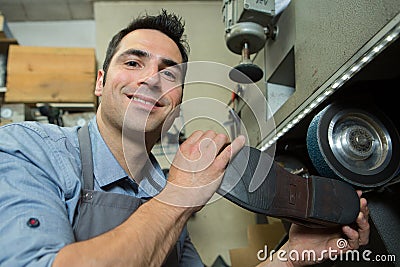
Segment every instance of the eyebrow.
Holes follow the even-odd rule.
[[[140,57],[150,58],[151,56],[152,55],[148,52],[144,50],[136,49],[129,49],[125,51],[120,55],[119,54],[119,58],[122,58],[126,56],[134,55]],[[161,58],[161,60],[162,64],[168,67],[172,67],[173,66],[178,65],[178,63],[171,59],[167,58]]]
[[[146,51],[137,49],[129,49],[123,52],[123,53],[119,55],[119,59],[120,58],[127,56],[134,55],[140,57],[145,57],[150,58],[150,54]]]
[[[161,58],[163,59],[161,60],[163,64],[169,67],[175,66],[179,64],[173,60],[165,58]]]

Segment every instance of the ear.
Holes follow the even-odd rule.
[[[102,96],[103,87],[104,71],[102,70],[98,70],[96,83],[95,94],[95,95],[99,97]]]

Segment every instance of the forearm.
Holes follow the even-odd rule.
[[[71,244],[61,249],[57,255],[53,264],[54,267],[65,266],[160,266],[171,249],[175,244],[185,224],[192,213],[192,209],[172,206],[159,201],[156,199],[152,199],[144,204],[121,225],[110,231],[94,238],[84,241]]]

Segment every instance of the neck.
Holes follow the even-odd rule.
[[[128,173],[131,178],[135,179],[136,182],[140,182],[140,173],[149,158],[149,154],[156,141],[152,142],[146,142],[143,140],[148,140],[146,135],[142,132],[135,132],[131,131],[128,133],[122,126],[112,125],[102,118],[101,114],[99,111],[96,116],[97,124],[100,133],[103,139],[110,150],[123,169]]]

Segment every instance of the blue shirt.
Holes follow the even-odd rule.
[[[50,124],[43,124],[35,122],[24,122],[16,124],[11,124],[0,127],[0,266],[50,266],[59,250],[68,244],[75,242],[72,227],[75,212],[80,197],[81,183],[81,166],[77,131],[80,127],[61,127]],[[146,199],[158,193],[145,176],[139,185],[129,178],[126,172],[119,164],[100,135],[95,117],[88,123],[93,154],[94,174],[94,190],[124,194]],[[190,260],[197,259],[198,266],[203,266],[197,253],[188,239],[187,232],[183,231],[181,237],[187,243],[182,258]],[[161,170],[155,158],[150,157],[154,167],[150,169],[149,174],[162,188],[166,182]]]

